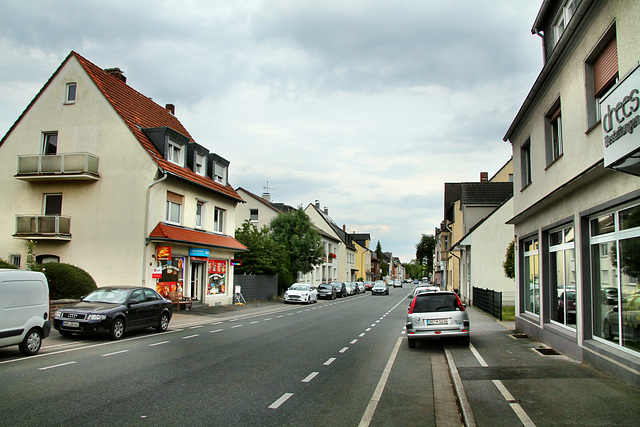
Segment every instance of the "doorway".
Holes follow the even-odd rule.
[[[194,300],[202,301],[202,294],[204,287],[205,269],[206,263],[196,262],[191,262],[190,288],[191,298]]]

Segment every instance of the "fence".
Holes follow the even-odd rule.
[[[501,320],[502,320],[502,292],[498,292],[493,290],[473,287],[473,306]]]
[[[248,302],[267,300],[278,295],[278,276],[252,275],[234,275],[234,286],[241,286],[241,292],[244,298]]]

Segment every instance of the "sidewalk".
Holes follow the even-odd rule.
[[[253,302],[242,305],[235,305],[213,306],[194,304],[192,309],[183,309],[178,311],[174,308],[170,325],[177,326],[186,323],[193,322],[204,316],[223,319],[231,318],[239,316],[249,316],[283,309],[284,303],[280,300]]]
[[[514,322],[500,322],[473,307],[469,307],[471,326],[471,349],[451,346],[447,348],[454,382],[458,381],[462,387],[457,391],[463,413],[469,421],[467,425],[493,426],[535,425],[539,426],[560,425],[636,425],[640,419],[640,391],[600,372],[586,364],[577,362],[562,355],[545,355],[535,349],[548,348],[544,344],[525,335],[515,333]],[[464,406],[465,396],[469,403],[468,407]],[[555,353],[546,349],[542,353]]]

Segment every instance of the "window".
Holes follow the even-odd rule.
[[[212,231],[222,233],[224,232],[224,222],[225,212],[224,210],[219,208],[215,208],[214,213],[214,230]]]
[[[66,92],[65,99],[65,104],[71,104],[75,103],[76,99],[77,84],[74,82],[70,83],[66,83],[65,94]]]
[[[253,222],[257,222],[258,220],[258,209],[250,209],[250,221]]]
[[[166,220],[171,223],[180,224],[181,222],[181,212],[182,202],[183,196],[173,193],[167,192],[166,215]]]
[[[42,155],[53,155],[57,154],[58,138],[58,133],[56,132],[43,133],[43,138]]]
[[[194,172],[199,175],[204,176],[206,175],[206,170],[205,168],[206,164],[205,160],[205,156],[202,155],[198,153],[196,153],[196,157],[195,161]]]
[[[196,217],[195,224],[197,228],[204,228],[204,202],[199,200],[197,200],[196,205]]]
[[[523,145],[520,150],[521,162],[521,188],[525,188],[532,182],[531,171],[531,159],[530,140],[527,140]]]
[[[547,166],[554,162],[563,154],[562,131],[562,118],[560,105],[558,100],[551,110],[552,112],[545,117],[546,127],[546,154]]]
[[[533,314],[540,315],[540,290],[539,273],[538,250],[538,239],[535,238],[524,242],[523,247],[523,283],[522,283],[524,299],[524,310]]]
[[[640,309],[640,294],[638,294],[638,279],[640,275],[640,204],[591,218],[590,223],[591,232],[590,236],[593,302],[593,335],[611,343],[640,352],[640,342],[638,338],[637,320]]]
[[[549,281],[550,291],[549,296],[551,304],[550,316],[551,320],[565,325],[574,328],[576,324],[576,273],[574,239],[574,229],[573,226],[554,231],[549,234]]]
[[[40,255],[36,256],[36,261],[38,264],[53,263],[58,263],[60,262],[60,258],[59,256],[47,254],[48,255]]]
[[[62,212],[61,208],[62,206],[62,194],[44,194],[44,215],[54,215],[59,216]]]
[[[214,178],[215,182],[217,182],[223,185],[227,185],[227,167],[219,163],[215,162],[214,163]]]
[[[554,45],[558,42],[565,30],[569,22],[575,11],[575,0],[566,0],[559,12],[555,20],[553,25],[554,37]]]
[[[20,268],[21,264],[21,255],[19,254],[11,254],[9,257],[9,262],[17,268]]]
[[[605,34],[599,43],[598,42],[592,52],[587,58],[585,62],[585,73],[587,96],[587,107],[588,127],[590,128],[596,125],[601,118],[600,106],[599,105],[600,101],[609,90],[617,83],[619,75],[618,71],[617,48],[616,33],[615,26],[612,26]]]
[[[167,158],[170,162],[175,163],[181,166],[185,165],[184,164],[183,157],[183,147],[179,144],[170,139],[169,138]]]

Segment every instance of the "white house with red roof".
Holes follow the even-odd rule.
[[[37,262],[62,262],[77,265],[90,273],[99,285],[144,285],[166,294],[174,290],[205,304],[231,304],[233,296],[233,254],[247,249],[234,238],[236,205],[244,201],[228,182],[229,162],[196,142],[176,117],[174,105],[160,106],[128,85],[121,69],[102,69],[75,52],[71,52],[0,141],[0,186],[3,190],[3,201],[0,205],[0,256],[24,269],[28,239],[34,241]]]

